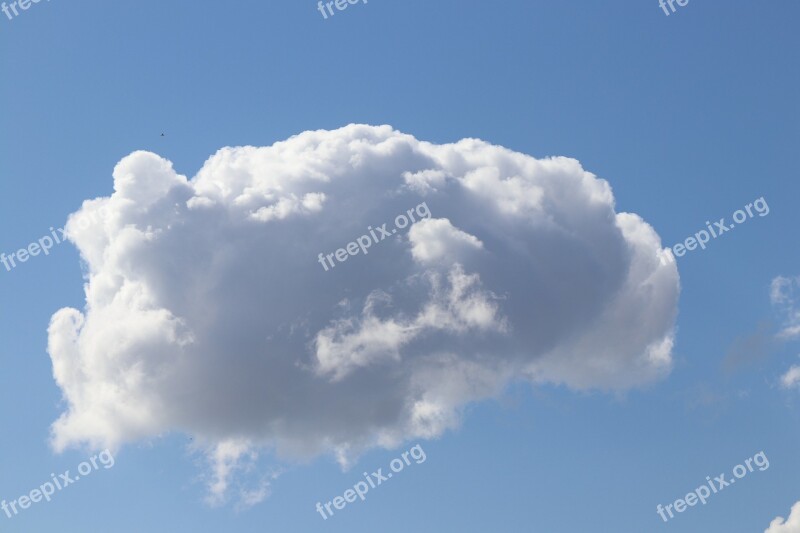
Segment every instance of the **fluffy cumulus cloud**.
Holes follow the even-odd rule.
[[[475,139],[440,145],[424,142],[385,126],[352,125],[333,131],[309,131],[268,147],[237,147],[220,149],[191,180],[177,173],[170,162],[152,153],[136,152],[122,159],[114,170],[114,193],[88,202],[68,221],[67,232],[86,263],[85,304],[82,309],[64,308],[53,314],[49,330],[49,352],[66,408],[51,429],[56,450],[75,445],[114,446],[179,430],[205,444],[211,462],[210,499],[224,499],[232,475],[264,450],[282,460],[302,460],[329,453],[345,465],[371,446],[393,447],[411,438],[432,438],[457,425],[464,405],[498,394],[512,380],[559,384],[575,389],[621,390],[646,384],[669,373],[679,286],[676,265],[659,262],[660,238],[637,214],[616,212],[611,186],[566,157],[538,159]],[[266,484],[243,492],[245,502],[261,500],[269,489]]]
[[[775,518],[770,524],[770,526],[766,529],[764,533],[800,533],[800,502],[798,502],[793,505],[788,518],[784,520],[782,517]]]

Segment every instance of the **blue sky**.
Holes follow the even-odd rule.
[[[10,519],[0,514],[3,531],[264,531],[470,531],[761,532],[800,499],[800,390],[779,384],[800,353],[797,338],[775,339],[792,315],[769,299],[774,278],[799,276],[796,156],[800,132],[800,42],[795,26],[800,6],[787,0],[755,4],[738,0],[716,4],[692,0],[667,17],[656,2],[458,2],[454,0],[358,3],[324,20],[313,2],[79,2],[36,3],[11,20],[0,14],[3,120],[0,154],[0,251],[10,254],[62,226],[85,200],[112,194],[114,165],[135,150],[149,150],[172,162],[177,173],[192,178],[218,149],[228,146],[268,146],[308,130],[333,130],[352,123],[390,126],[419,140],[441,145],[472,137],[536,157],[568,156],[612,186],[617,212],[638,213],[669,247],[763,196],[770,210],[679,259],[680,291],[670,374],[629,389],[608,392],[514,379],[495,399],[466,403],[460,425],[432,439],[412,438],[392,449],[370,448],[345,472],[328,453],[296,464],[263,453],[248,476],[280,470],[265,501],[244,510],[232,500],[218,507],[205,504],[208,464],[180,428],[124,443],[114,464]],[[66,410],[47,349],[49,321],[60,308],[85,306],[80,255],[67,243],[8,272],[0,267],[0,428],[0,499],[12,500],[90,457],[90,450],[71,448],[57,455],[50,443],[51,424]],[[428,458],[324,522],[314,508],[316,502],[330,500],[419,441]],[[655,511],[763,450],[771,464],[664,524]],[[635,324],[613,336],[635,337]]]

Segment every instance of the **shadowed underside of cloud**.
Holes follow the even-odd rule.
[[[85,309],[59,309],[49,325],[49,354],[67,407],[52,429],[55,449],[81,444],[112,446],[173,431],[188,432],[207,445],[214,465],[211,492],[222,497],[239,460],[265,447],[285,459],[305,459],[330,452],[344,465],[368,448],[397,446],[406,439],[434,437],[457,425],[464,405],[496,394],[513,380],[560,384],[576,389],[622,390],[646,384],[669,373],[679,286],[676,265],[659,263],[660,239],[651,227],[635,214],[616,213],[610,186],[568,158],[537,159],[474,139],[436,146],[384,126],[351,125],[334,131],[309,131],[268,147],[226,147],[211,157],[192,180],[174,172],[171,163],[149,152],[135,152],[114,168],[114,194],[86,202],[70,219],[66,230],[86,262]],[[431,215],[326,271],[317,260],[387,222],[424,202]],[[103,211],[98,225],[79,227],[75,216]]]

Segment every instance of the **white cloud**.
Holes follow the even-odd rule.
[[[800,388],[800,366],[795,365],[790,368],[781,378],[781,383],[784,388]]]
[[[417,261],[423,264],[431,264],[443,261],[454,260],[461,262],[465,261],[468,254],[483,248],[483,243],[474,236],[455,228],[448,219],[424,219],[412,227],[409,233],[412,257]]]
[[[417,172],[413,172],[405,171],[402,175],[408,188],[417,192],[422,195],[426,195],[430,192],[435,192],[444,186],[447,178],[446,173],[440,170],[435,170],[427,169]]]
[[[506,332],[506,321],[498,316],[498,307],[492,295],[478,289],[479,275],[466,275],[460,265],[456,263],[447,275],[447,280],[443,281],[437,273],[428,273],[425,283],[429,286],[430,298],[413,318],[394,317],[382,320],[375,315],[374,310],[380,305],[390,305],[392,301],[389,295],[381,291],[374,291],[368,295],[361,316],[341,319],[317,333],[315,354],[318,374],[331,376],[332,380],[340,380],[357,368],[371,366],[383,359],[402,361],[401,349],[416,339],[439,332],[460,336],[465,336],[472,332],[489,331]]]
[[[800,292],[800,277],[791,278],[779,276],[772,280],[771,285],[770,296],[772,304],[780,309],[784,315],[784,323],[783,328],[779,334],[779,338],[790,339],[800,338],[800,309],[798,309],[797,292]]]
[[[232,439],[220,442],[214,446],[209,455],[212,463],[212,474],[208,484],[208,495],[206,501],[211,505],[220,505],[225,502],[231,477],[235,471],[242,468],[243,460],[247,459],[252,447],[248,441]],[[251,455],[250,460],[257,458]]]
[[[798,502],[793,505],[788,518],[784,520],[782,517],[775,518],[770,524],[770,526],[766,529],[764,533],[800,533],[800,502]]]
[[[330,453],[345,465],[371,446],[395,446],[407,439],[435,437],[457,425],[464,405],[496,394],[513,379],[562,384],[575,389],[621,390],[643,385],[669,372],[679,285],[676,266],[659,262],[660,239],[650,226],[635,214],[616,213],[610,186],[567,157],[537,159],[471,138],[447,145],[432,145],[383,126],[352,125],[333,131],[309,131],[268,147],[224,148],[210,158],[192,180],[176,173],[168,161],[147,152],[134,152],[115,166],[113,196],[86,202],[79,213],[104,212],[101,223],[80,229],[71,218],[67,229],[88,267],[84,310],[65,308],[54,314],[49,328],[49,352],[67,407],[52,428],[55,449],[87,443],[105,448],[174,431],[187,432],[205,444],[213,468],[208,493],[215,504],[233,490],[230,481],[257,450],[268,449],[282,459],[302,459]],[[432,216],[326,272],[317,261],[319,252],[330,252],[425,200]],[[239,491],[245,504],[267,497],[261,485]]]
[[[778,276],[771,281],[770,299],[772,303],[784,316],[784,323],[781,331],[777,334],[777,339],[791,340],[800,338],[800,308],[798,308],[798,296],[800,292],[800,276],[792,278],[782,276]],[[792,366],[781,378],[781,387],[786,388],[800,388],[800,366]]]

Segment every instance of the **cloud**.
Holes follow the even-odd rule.
[[[800,388],[800,366],[794,365],[783,375],[781,379],[781,383],[784,388]]]
[[[798,308],[798,293],[800,293],[800,276],[792,278],[782,276],[778,276],[771,281],[770,299],[772,303],[784,316],[784,323],[783,328],[776,337],[781,340],[794,340],[800,338],[800,308]],[[794,365],[781,378],[781,387],[788,389],[795,388],[800,389],[800,366]]]
[[[206,499],[207,503],[212,506],[221,505],[226,499],[229,484],[234,471],[243,467],[245,457],[251,460],[257,459],[251,451],[251,445],[246,441],[227,440],[217,444],[212,452],[213,470],[208,485],[208,495]]]
[[[800,310],[797,306],[798,291],[800,293],[800,277],[791,278],[778,276],[771,281],[770,299],[773,305],[783,312],[785,318],[783,328],[778,335],[779,338],[786,339],[793,339],[800,338]]]
[[[433,264],[443,261],[449,253],[457,262],[466,260],[465,256],[471,252],[476,252],[483,249],[483,243],[474,236],[455,228],[448,219],[425,219],[414,225],[409,232],[409,237],[412,257],[420,264]]]
[[[789,517],[785,520],[781,517],[776,518],[771,522],[769,527],[765,531],[764,533],[800,533],[800,502],[796,502],[791,509]]]
[[[394,447],[411,438],[433,438],[458,425],[464,405],[498,394],[512,380],[560,384],[574,389],[616,391],[645,385],[669,373],[680,280],[675,265],[659,263],[660,239],[653,229],[636,214],[616,213],[611,186],[566,157],[537,159],[474,139],[436,146],[384,126],[351,125],[334,131],[309,131],[268,147],[228,147],[216,152],[191,180],[175,172],[170,162],[148,152],[134,152],[116,164],[113,195],[88,201],[68,222],[67,231],[86,265],[84,309],[62,308],[51,317],[48,349],[66,408],[51,428],[54,449],[80,445],[111,447],[176,431],[189,434],[205,446],[212,465],[209,496],[214,504],[231,492],[230,478],[252,461],[254,450],[267,450],[280,460],[303,460],[329,453],[344,465],[372,446]],[[318,259],[416,207],[425,202],[430,214],[361,253],[324,270]],[[101,211],[107,215],[89,228],[76,225],[76,217]],[[267,496],[259,486],[240,491],[246,504]]]

